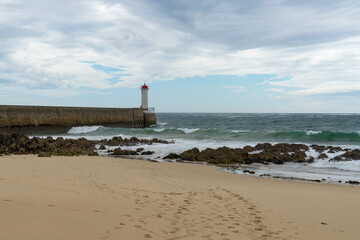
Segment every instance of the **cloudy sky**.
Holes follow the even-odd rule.
[[[351,112],[360,113],[360,1],[305,0],[301,1],[263,0],[256,1],[234,0],[123,0],[61,0],[0,0],[0,104],[87,106],[122,107],[138,107],[140,103],[140,85],[145,82],[150,85],[149,102],[160,112]]]

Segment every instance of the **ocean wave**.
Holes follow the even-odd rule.
[[[165,128],[153,128],[152,131],[160,133],[158,132],[161,132],[165,131]]]
[[[80,127],[73,127],[66,133],[69,134],[81,134],[85,133],[94,132],[98,130],[101,126],[82,126]]]
[[[319,134],[323,133],[321,132],[323,131],[317,131],[309,130],[304,132],[306,132],[306,135],[311,135],[316,134],[314,135]]]
[[[163,126],[169,124],[165,122],[159,122],[155,125],[159,126]]]
[[[250,130],[230,130],[230,132],[235,133],[248,133],[252,131]]]
[[[192,129],[186,128],[179,128],[177,129],[183,132],[183,133],[188,134],[193,133],[199,131],[199,128]]]
[[[347,161],[331,162],[324,160],[319,160],[311,164],[310,165],[310,166],[318,168],[330,168],[343,170],[348,171],[353,171],[360,172],[360,162],[359,160]]]

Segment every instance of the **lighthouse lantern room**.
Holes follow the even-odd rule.
[[[141,86],[141,90],[142,94],[141,93],[142,99],[141,104],[141,108],[145,110],[148,110],[148,90],[149,90],[148,86],[144,83],[145,84]]]

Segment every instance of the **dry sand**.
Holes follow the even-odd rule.
[[[40,158],[33,156],[2,156],[0,160],[0,240],[41,240],[64,239],[68,240],[117,239],[307,239],[311,240],[326,239],[360,239],[360,187],[266,179],[224,173],[215,167],[192,164],[164,163],[154,163],[145,161],[95,157],[62,157]]]

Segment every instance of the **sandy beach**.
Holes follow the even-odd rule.
[[[213,166],[178,163],[156,163],[146,161],[99,157],[56,157],[42,158],[32,155],[0,156],[0,240],[34,239],[39,240],[62,239],[71,240],[88,239],[261,239],[357,239],[360,235],[360,187],[352,186],[267,179],[226,173]]]

